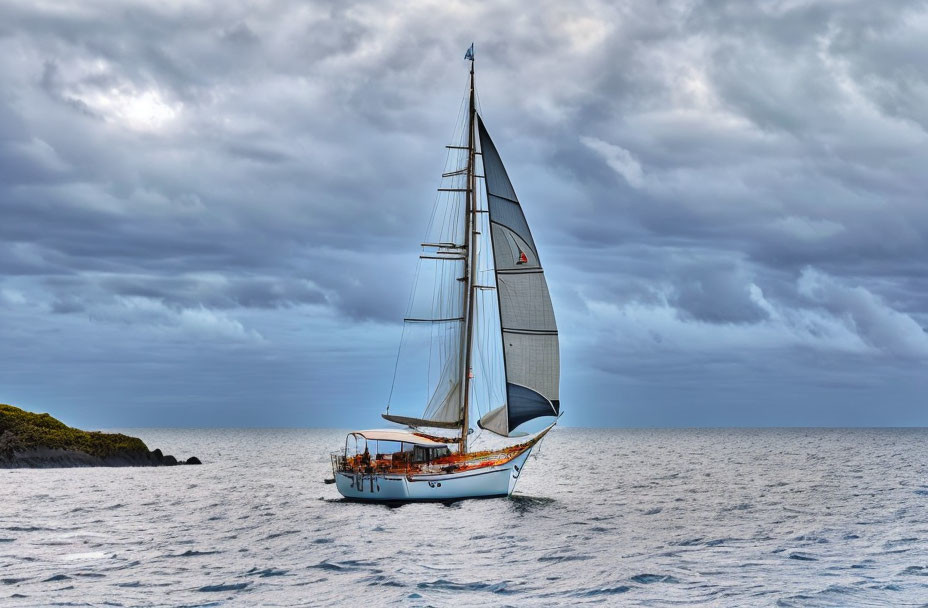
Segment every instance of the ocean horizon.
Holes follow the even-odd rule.
[[[677,430],[683,431],[688,430],[759,430],[867,430],[928,429],[928,425],[765,425],[694,425],[674,426],[670,425],[650,426],[572,426],[558,423],[556,428],[562,429],[598,431]],[[346,433],[363,428],[389,428],[389,423],[375,423],[367,427],[313,426],[259,426],[253,425],[231,426],[166,426],[162,425],[144,426],[98,426],[75,423],[75,427],[110,433],[121,433],[133,435],[150,431],[158,431],[215,430],[219,431],[254,430],[283,430],[332,431]]]

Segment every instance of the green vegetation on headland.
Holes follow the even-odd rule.
[[[144,442],[138,438],[116,433],[88,432],[68,426],[46,413],[37,414],[6,404],[0,404],[0,467],[96,466],[153,466],[179,464],[173,456],[163,456],[160,450],[150,451]],[[188,460],[187,464],[200,464],[195,457]]]
[[[40,448],[71,450],[83,452],[93,456],[104,458],[125,452],[143,452],[147,454],[149,450],[143,441],[137,438],[119,434],[88,432],[70,427],[46,413],[40,414],[25,411],[10,405],[0,404],[0,436],[8,431],[13,433],[15,444],[10,446],[21,450]]]

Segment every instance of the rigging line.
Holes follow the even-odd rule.
[[[486,293],[482,288],[480,292],[481,306],[484,311],[484,321],[481,331],[480,365],[484,381],[485,412],[481,410],[481,416],[492,409],[492,376],[491,371],[487,364],[487,350],[488,340],[492,319],[492,310],[488,308],[487,303]],[[485,273],[490,261],[491,254],[487,245],[490,235],[485,226],[485,215],[480,215],[478,220],[480,224],[481,240],[481,253],[488,252],[480,257],[482,262],[480,270],[481,278]],[[478,210],[483,211],[484,203],[481,190],[478,186],[474,195]],[[484,284],[483,277],[479,283]]]
[[[404,322],[401,334],[401,339],[397,351],[392,381],[387,403],[387,411],[389,414],[389,409],[392,401],[392,397],[394,392],[400,357],[405,337],[406,324]]]
[[[460,230],[460,216],[461,202],[458,196],[445,196],[438,192],[428,227],[429,237],[436,226],[442,236],[451,230],[452,238],[448,239],[439,238],[438,241],[447,240],[457,243],[460,239],[455,238]],[[442,265],[443,267],[432,273],[437,280],[432,287],[432,310],[436,316],[441,316],[446,308],[448,290],[454,291],[457,284],[456,278],[457,270],[452,271],[454,265]],[[426,381],[427,399],[431,391],[431,370],[437,354],[442,361],[449,362],[447,355],[449,339],[449,329],[454,333],[453,324],[445,324],[445,328],[430,327],[429,336],[429,360],[426,371]],[[456,130],[459,140],[464,140],[466,118],[465,114],[466,94],[460,102]],[[460,166],[460,150],[447,149],[445,157],[445,169]],[[435,221],[441,208],[441,226],[437,227]],[[452,186],[460,180],[452,178]],[[467,92],[469,92],[469,77],[467,83]],[[452,159],[456,160],[452,166]],[[440,376],[437,382],[441,382]]]
[[[441,279],[445,270],[440,268],[435,273],[436,282],[432,284],[432,298],[430,310],[432,316],[437,316],[436,311],[438,310],[437,303],[440,299],[440,292],[442,285]]]
[[[487,393],[487,413],[490,410],[492,401],[490,399],[489,390],[491,388],[488,383],[490,376],[486,362],[486,346],[488,342],[487,339],[489,332],[488,324],[485,323],[482,328],[481,335],[480,359],[481,369],[485,382],[485,390]],[[483,297],[484,293],[481,293],[481,300],[485,299]],[[480,417],[484,416],[482,411],[480,412]]]
[[[451,164],[451,151],[447,150],[445,155],[445,159],[443,167],[443,171],[447,169]],[[440,202],[439,200],[436,200],[436,205],[433,209],[433,218]],[[429,235],[432,227],[432,223],[430,220],[428,233]],[[459,107],[459,117],[463,110]],[[441,186],[441,180],[439,180]],[[457,127],[454,129],[457,130]]]
[[[438,210],[441,205],[441,197],[443,196],[441,192],[437,192],[433,200],[433,203],[428,223],[426,227],[425,233],[427,237],[431,234],[435,225],[435,221],[438,211]]]
[[[433,221],[436,214],[437,210],[441,203],[440,198],[441,194],[440,193],[436,196],[436,200],[432,210],[432,214],[427,230],[427,235],[431,234],[431,232],[433,225]],[[443,170],[448,169],[451,164],[451,151],[447,149]],[[459,109],[459,119],[462,111],[464,109]],[[457,130],[456,126],[455,130]]]
[[[486,369],[486,374],[488,378],[488,412],[491,410],[496,402],[496,385],[497,377],[493,363],[495,354],[491,341],[493,332],[488,323],[487,331],[484,337],[485,343],[485,349],[486,355],[483,364]]]
[[[466,201],[464,197],[456,197],[456,203],[453,216],[454,228],[456,234],[460,233],[460,237],[465,244],[470,235],[466,235],[465,216]]]
[[[406,331],[406,325],[404,322],[401,333],[401,338],[398,345],[394,368],[393,376],[387,402],[387,410],[389,413],[389,409],[395,389],[399,363],[402,353]],[[414,298],[418,285],[421,269],[421,260],[417,260],[412,290],[410,292],[409,298],[407,302],[406,315],[410,314],[413,304]]]
[[[475,104],[475,108],[478,113],[482,115],[482,108],[480,104],[479,90],[476,85],[476,78],[474,84]]]
[[[439,358],[442,362],[442,366],[438,378],[436,385],[436,392],[444,376],[444,368],[446,364],[446,350],[445,346],[447,333],[446,328],[438,328],[441,334],[439,338],[438,351]],[[432,312],[438,315],[446,315],[450,316],[451,313],[446,313],[444,303],[445,300],[447,269],[443,267],[441,274],[438,293],[439,306]]]
[[[454,126],[451,139],[454,140],[454,136],[462,130],[461,124],[465,113],[465,100],[466,96],[462,96]],[[446,156],[445,169],[447,169],[452,152],[449,148],[446,152]],[[469,80],[466,85],[469,89]],[[468,91],[467,87],[464,91]]]
[[[447,373],[456,369],[456,365],[449,353],[449,347],[453,345],[452,337],[458,331],[453,324],[446,324],[438,341],[438,357],[442,363],[432,398],[437,400],[430,402],[428,410],[431,415],[437,412],[441,406],[444,389],[443,385]],[[444,315],[449,308],[449,292],[454,286],[456,282],[456,269],[445,264],[441,272],[436,310],[434,311],[436,315]],[[449,312],[448,316],[457,314],[454,312]]]
[[[493,345],[489,357],[488,365],[492,371],[492,376],[490,389],[491,399],[491,405],[502,402],[506,403],[505,390],[505,371],[504,367],[505,363],[501,361],[502,339],[495,339],[501,332],[499,304],[498,297],[492,301],[493,314],[491,315],[493,322],[493,332],[488,327],[487,334],[487,344],[493,339]],[[499,288],[495,270],[495,258],[493,254],[492,233],[489,214],[482,218],[488,238],[490,254],[486,256],[487,262],[487,271],[492,273],[491,283],[494,287]],[[479,198],[489,211],[485,188],[478,188]],[[485,174],[485,162],[481,156],[481,169]]]
[[[440,190],[437,191],[428,226],[426,232],[426,240],[430,240],[434,230],[440,235],[446,230],[447,224],[447,217],[442,213],[442,224],[436,225],[435,221],[440,209],[446,209],[449,204],[445,195]],[[440,186],[441,184],[443,180],[440,180]]]
[[[434,203],[431,212],[430,217],[426,231],[426,241],[436,226],[435,221],[441,208],[447,208],[447,203],[443,203],[442,195],[440,191],[436,195]],[[439,233],[446,231],[447,221],[447,216],[444,212],[442,226],[438,228]],[[446,158],[446,169],[449,162],[449,158]],[[464,110],[459,110],[459,115]],[[463,101],[461,106],[463,109]]]
[[[414,276],[413,287],[410,293],[407,304],[406,310],[404,316],[407,316],[411,314],[414,300],[415,293],[418,288],[418,284],[420,276],[422,260],[418,259],[417,261],[415,274]]]
[[[455,139],[454,135],[462,132],[464,116],[466,112],[465,107],[466,95],[461,98],[455,123],[452,134],[452,140]],[[436,198],[436,204],[433,208],[429,224],[426,232],[430,234],[433,224],[433,220],[438,207],[438,195]],[[445,155],[445,169],[449,168],[451,162],[452,150],[448,149]],[[465,92],[469,90],[469,78],[466,84]],[[461,155],[455,153],[456,158]]]
[[[493,403],[506,402],[500,389],[503,383],[499,373],[500,364],[499,359],[499,352],[503,342],[495,337],[499,335],[499,314],[498,297],[493,297],[492,301],[493,315],[493,330],[492,335],[488,332],[488,343],[492,339],[492,348],[489,365],[493,373],[493,382],[492,386],[493,398]],[[489,284],[498,289],[498,285],[495,273],[495,259],[493,255],[492,232],[490,228],[489,216],[485,216],[484,221],[488,235],[488,241],[490,242],[487,269],[490,274]],[[486,193],[481,189],[481,196]],[[484,195],[483,200],[487,202]]]
[[[437,328],[433,325],[430,329],[429,339],[430,341],[427,389],[426,397],[427,401],[426,412],[431,415],[434,405],[432,400],[439,391],[444,373],[445,361],[445,332],[443,328]],[[447,272],[447,268],[441,268],[437,274],[436,281],[433,286],[433,294],[431,314],[437,318],[445,314],[444,309],[445,289]],[[437,370],[437,378],[433,387],[431,371],[433,363],[441,363]]]
[[[454,208],[458,202],[454,198],[444,194],[440,194],[443,198],[444,203],[442,210],[442,223],[440,231],[434,235],[429,235],[430,237],[435,236],[437,241],[453,240],[454,236],[448,237],[449,230],[452,226],[448,212],[450,208]],[[444,185],[444,180],[441,181]]]
[[[433,339],[434,331],[434,326],[431,326],[429,334],[429,355],[427,367],[426,378],[426,399],[430,399],[431,374],[432,352]]]
[[[495,385],[495,374],[487,360],[493,355],[489,352],[493,321],[496,315],[494,308],[487,303],[495,304],[495,300],[488,299],[486,291],[481,291],[486,322],[484,326],[483,337],[483,347],[481,357],[481,363],[486,381],[486,395],[487,401],[486,406],[487,414],[494,407]],[[489,271],[494,263],[491,243],[492,236],[487,224],[487,216],[481,216],[481,232],[487,235],[482,239],[483,247],[488,253],[483,256],[484,264],[484,272]],[[477,199],[482,209],[486,203],[482,189],[477,188]]]
[[[439,357],[440,355],[440,336],[436,339],[436,327],[432,324],[429,329],[429,349],[428,362],[426,368],[426,412],[430,409],[428,406],[431,400],[432,386],[432,377],[431,373],[432,365],[435,354],[436,341],[439,341]],[[437,269],[436,280],[432,285],[432,299],[430,309],[431,316],[436,317],[441,315],[440,303],[442,293],[444,269]],[[440,332],[441,328],[437,328]]]
[[[438,236],[442,238],[446,237],[449,229],[453,224],[453,217],[449,216],[449,211],[458,205],[457,197],[447,194],[443,194],[443,200],[445,203],[442,209],[444,214],[443,219],[442,231]]]
[[[475,319],[475,332],[473,337],[474,343],[473,350],[475,351],[472,358],[472,371],[475,372],[474,378],[471,382],[471,410],[476,412],[479,420],[481,400],[481,389],[483,382],[482,375],[479,364],[480,340],[480,332],[483,324],[482,317],[479,320]],[[479,294],[475,301],[475,306],[479,307]]]
[[[441,192],[437,192],[433,203],[432,208],[426,230],[427,237],[431,232],[433,227],[436,214],[438,209],[440,205]]]

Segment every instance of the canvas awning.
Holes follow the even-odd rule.
[[[446,446],[447,444],[435,441],[408,431],[389,429],[384,429],[378,430],[367,430],[355,431],[350,434],[359,435],[370,441],[391,441],[408,443],[421,446],[432,447]]]

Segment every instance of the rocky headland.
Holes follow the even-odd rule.
[[[0,468],[44,468],[98,466],[171,466],[181,464],[201,464],[195,456],[181,462],[173,456],[165,455],[158,449],[150,450],[141,439],[121,434],[84,431],[68,426],[46,413],[37,414],[6,404],[0,404]]]

